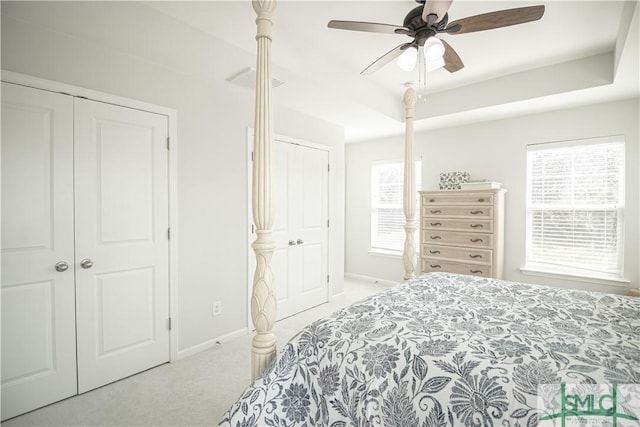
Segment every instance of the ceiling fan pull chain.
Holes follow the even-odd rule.
[[[427,86],[427,82],[426,61],[424,54],[424,46],[420,46],[418,56],[419,79],[418,90],[418,98],[422,100],[422,102],[426,103]]]

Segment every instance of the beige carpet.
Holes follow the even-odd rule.
[[[195,355],[170,364],[166,364],[78,396],[67,399],[2,423],[2,427],[18,426],[215,426],[223,414],[249,384],[250,368],[250,335],[246,335]],[[296,332],[309,323],[342,307],[386,288],[382,285],[345,278],[345,292],[330,302],[276,323],[275,332],[278,337],[278,349],[282,347]]]

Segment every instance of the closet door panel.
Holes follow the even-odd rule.
[[[328,151],[321,150],[297,145],[297,166],[299,191],[296,204],[297,218],[296,236],[302,243],[298,244],[299,260],[299,306],[306,309],[327,301],[327,292],[328,228],[327,224],[328,216]]]
[[[76,283],[78,302],[78,380],[80,393],[169,361],[168,248],[168,155],[166,145],[168,125],[166,116],[76,98],[75,140],[76,202]]]
[[[73,102],[71,97],[11,84],[2,83],[2,189],[2,276],[1,281],[2,323],[2,420],[6,419],[36,408],[76,394],[75,325],[75,306],[73,256]]]
[[[292,246],[289,243],[292,238],[294,216],[288,202],[294,196],[295,180],[293,167],[295,162],[295,146],[274,139],[273,144],[273,175],[272,198],[275,206],[274,221],[272,229],[272,235],[276,246],[271,264],[274,280],[277,303],[277,320],[282,319],[298,312],[295,305],[295,288],[296,284],[290,270],[296,261],[291,250]]]

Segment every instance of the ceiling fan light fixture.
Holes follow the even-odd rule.
[[[403,70],[408,72],[412,71],[415,67],[417,60],[418,51],[417,51],[416,47],[412,46],[404,50],[404,51],[398,58],[396,65]]]
[[[445,52],[445,48],[441,40],[434,36],[429,38],[425,41],[424,48],[424,55],[427,62],[432,61],[436,61],[442,58]]]

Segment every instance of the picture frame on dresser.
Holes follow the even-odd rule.
[[[420,191],[421,208],[420,213],[420,267],[422,272],[442,271],[502,279],[504,270],[504,202],[506,189],[497,189],[467,190]]]

